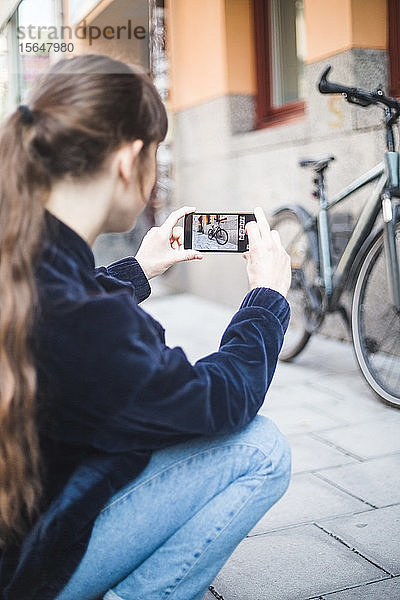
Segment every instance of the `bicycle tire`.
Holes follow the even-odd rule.
[[[301,282],[304,276],[310,283],[315,280],[316,268],[312,255],[309,237],[302,224],[301,220],[295,212],[288,208],[282,210],[274,216],[271,222],[271,228],[278,231],[282,243],[291,258],[292,270],[292,276],[291,285],[287,297],[291,310],[291,317],[279,358],[282,362],[289,362],[294,358],[305,348],[312,334],[308,325],[307,310],[309,303],[305,290]]]
[[[216,230],[216,235],[215,235],[217,243],[220,245],[224,245],[227,243],[228,239],[228,235],[227,231],[221,228],[220,228]]]
[[[390,303],[391,295],[387,275],[383,233],[380,233],[362,259],[353,294],[352,313],[352,331],[355,354],[362,373],[368,383],[380,400],[392,406],[400,408],[400,315]],[[396,241],[398,256],[400,256],[400,222],[396,223]]]
[[[208,239],[211,240],[214,236],[214,232],[213,228],[210,228],[208,231]]]

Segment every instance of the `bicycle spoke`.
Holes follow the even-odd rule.
[[[361,369],[369,383],[382,399],[395,406],[400,406],[400,315],[391,304],[383,242],[381,235],[365,257],[355,289],[353,305],[353,335],[356,354]],[[396,225],[399,232],[400,225]]]

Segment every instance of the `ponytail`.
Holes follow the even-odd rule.
[[[34,279],[34,264],[42,234],[44,210],[40,195],[46,188],[46,175],[35,170],[27,151],[30,133],[21,113],[17,112],[5,122],[0,133],[0,548],[12,539],[23,534],[27,525],[35,515],[41,492],[39,447],[35,416],[36,374],[33,359],[29,347],[29,336],[37,303],[37,294]]]

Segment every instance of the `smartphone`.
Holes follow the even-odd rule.
[[[248,238],[245,230],[247,222],[256,220],[253,212],[226,212],[222,213],[210,212],[196,212],[185,215],[184,224],[184,249],[194,249],[203,252],[245,252],[248,248]]]

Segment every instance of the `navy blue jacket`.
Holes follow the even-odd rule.
[[[96,269],[91,248],[75,231],[46,211],[46,233],[37,272],[40,306],[32,341],[38,376],[38,422],[44,470],[44,494],[40,515],[21,545],[5,548],[0,559],[0,599],[5,600],[53,600],[68,580],[84,553],[95,518],[109,498],[138,475],[148,462],[152,451],[193,437],[238,431],[253,419],[261,405],[273,375],[289,318],[289,305],[280,294],[266,288],[257,288],[247,295],[225,331],[218,351],[191,365],[182,349],[166,347],[163,327],[137,305],[150,294],[150,286],[137,261],[132,256]]]

